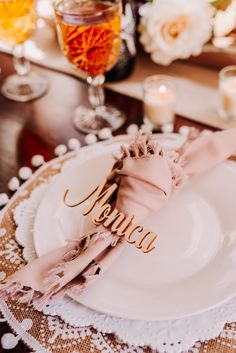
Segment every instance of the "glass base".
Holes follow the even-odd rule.
[[[144,117],[143,120],[145,124],[153,130],[160,130],[164,127],[162,126],[169,125],[174,125],[174,116],[173,119],[169,119],[165,121],[163,120],[159,122],[156,122],[155,124],[146,117]]]
[[[155,125],[146,117],[144,115],[143,121],[146,126],[150,128],[150,130],[160,130],[162,126],[161,124]]]
[[[115,108],[111,106],[107,106],[99,107],[98,109],[94,110],[81,106],[76,109],[73,120],[73,122],[76,128],[81,131],[87,133],[97,133],[103,128],[109,128],[113,131],[117,130],[123,125],[126,120],[125,114]]]
[[[48,86],[48,82],[46,77],[35,72],[31,72],[26,76],[20,76],[16,74],[9,76],[5,81],[2,86],[1,91],[5,97],[14,101],[21,102],[27,102],[31,100],[35,99],[43,95],[47,90]]]

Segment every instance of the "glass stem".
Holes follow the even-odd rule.
[[[87,79],[87,83],[89,84],[88,95],[89,101],[94,110],[99,112],[99,110],[103,109],[105,101],[105,95],[103,86],[105,79],[104,75],[100,75],[93,77],[89,76]]]
[[[19,44],[15,46],[13,50],[13,61],[14,67],[18,75],[23,78],[24,77],[25,77],[29,74],[31,67],[31,65],[29,61],[25,58],[24,53],[24,46],[23,44]]]

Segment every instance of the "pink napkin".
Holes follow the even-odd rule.
[[[105,189],[115,182],[118,186],[118,190],[114,204],[119,211],[128,214],[134,214],[135,222],[139,222],[147,216],[149,212],[157,211],[167,202],[173,193],[184,185],[189,177],[205,172],[228,158],[236,149],[236,129],[232,129],[205,136],[190,135],[188,140],[180,150],[168,152],[160,148],[150,135],[145,136],[139,134],[135,141],[128,146],[121,148],[121,157],[115,162],[111,172],[107,177],[107,182],[104,188]],[[20,302],[31,304],[37,309],[41,309],[51,298],[60,297],[70,290],[78,294],[84,290],[90,282],[98,278],[111,266],[120,254],[124,246],[131,246],[121,237],[115,235],[101,225],[76,241],[71,242],[65,247],[56,250],[28,264],[7,278],[0,286],[0,299],[9,297]]]

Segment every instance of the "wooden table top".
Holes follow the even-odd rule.
[[[62,143],[66,144],[69,138],[74,137],[79,138],[82,144],[84,144],[84,135],[74,129],[72,121],[72,115],[75,108],[80,104],[88,104],[87,97],[87,85],[79,80],[67,75],[35,66],[32,69],[38,71],[46,75],[49,81],[49,90],[43,97],[34,101],[27,103],[17,103],[6,99],[0,94],[0,193],[8,191],[7,184],[10,178],[17,175],[18,170],[21,166],[30,165],[31,157],[35,154],[42,154],[47,161],[53,158],[53,153],[54,149],[58,144]],[[128,118],[126,123],[115,135],[124,133],[128,125],[132,123],[142,124],[143,113],[142,102],[138,100],[106,89],[106,102],[114,105],[125,112]],[[13,72],[12,57],[0,52],[0,66],[1,70],[0,79],[0,86],[5,78]],[[194,122],[184,117],[176,116],[175,128],[177,129],[182,125],[194,126],[201,129],[207,127]],[[21,343],[13,350],[8,351],[24,353],[31,351]],[[11,332],[6,324],[1,324],[0,329],[0,338],[4,332]],[[0,347],[0,352],[4,351]]]

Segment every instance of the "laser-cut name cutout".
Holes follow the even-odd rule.
[[[113,194],[117,190],[118,186],[116,183],[113,184],[104,190],[107,180],[105,180],[99,185],[82,200],[74,204],[70,204],[67,200],[69,191],[67,189],[64,195],[64,203],[69,207],[76,207],[80,205],[93,196],[93,198],[89,206],[84,209],[82,213],[85,216],[91,214],[92,222],[96,225],[101,224],[112,232],[119,236],[124,238],[128,243],[133,244],[144,253],[148,253],[155,249],[154,243],[157,237],[156,233],[149,230],[143,228],[143,226],[135,224],[133,221],[134,219],[134,215],[128,214],[127,215],[123,213],[118,211],[116,208],[112,209],[112,207],[109,203]]]

